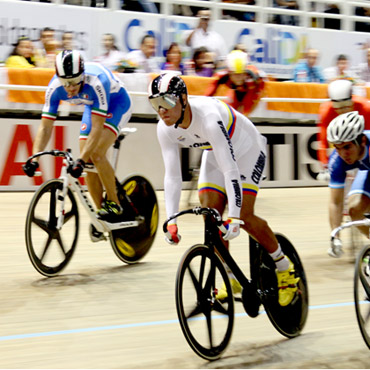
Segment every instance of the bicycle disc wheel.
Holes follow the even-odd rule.
[[[370,261],[370,246],[368,245],[363,248],[358,257],[356,261],[354,281],[354,294],[356,314],[357,319],[360,330],[363,338],[366,344],[370,348]]]
[[[298,336],[303,328],[307,319],[308,311],[308,292],[307,281],[303,266],[297,252],[291,243],[283,235],[275,234],[283,251],[290,259],[294,263],[295,269],[295,275],[300,278],[298,284],[298,289],[291,303],[284,307],[279,304],[278,299],[278,292],[276,272],[276,267],[274,262],[264,248],[260,248],[258,285],[263,293],[262,303],[271,322],[278,332],[287,337],[292,338]]]
[[[177,312],[181,328],[186,339],[191,348],[201,357],[208,360],[213,360],[218,359],[226,348],[231,338],[234,320],[234,303],[232,290],[225,267],[219,257],[205,245],[194,245],[184,255],[179,265],[176,278],[176,304]],[[218,289],[225,285],[228,296],[222,302],[216,299]]]
[[[32,199],[27,214],[25,228],[25,235],[27,251],[32,264],[39,273],[48,277],[54,276],[63,270],[70,261],[75,250],[78,236],[79,226],[79,217],[77,204],[72,192],[69,188],[65,200],[65,212],[63,226],[59,231],[57,228],[57,223],[60,212],[61,202],[58,197],[62,195],[63,181],[56,179],[52,179],[44,184],[37,190]]]
[[[116,230],[113,230],[110,234],[110,241],[114,252],[120,260],[128,264],[132,264],[137,262],[143,258],[149,251],[154,241],[158,226],[158,204],[156,195],[154,189],[149,181],[143,177],[138,175],[134,175],[124,180],[120,185],[124,191],[120,190],[119,193],[121,204],[129,220],[134,220],[135,216],[139,215],[139,226]]]

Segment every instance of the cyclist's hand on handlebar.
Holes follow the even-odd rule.
[[[224,240],[228,241],[233,239],[237,237],[240,233],[240,225],[243,225],[244,223],[242,220],[233,218],[228,218],[227,220],[222,223],[219,227],[220,236],[222,236]]]
[[[181,238],[181,237],[178,233],[178,229],[176,224],[172,224],[167,226],[167,231],[165,234],[165,240],[170,244],[177,244],[180,242]]]
[[[28,177],[32,177],[34,176],[36,171],[39,167],[39,163],[35,161],[32,161],[28,163],[25,163],[22,167],[23,170]]]
[[[69,172],[73,177],[78,178],[80,177],[84,169],[86,164],[85,163],[82,159],[77,159],[73,165]]]

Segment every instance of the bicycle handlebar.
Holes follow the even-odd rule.
[[[370,226],[370,219],[368,218],[364,218],[364,219],[356,221],[351,221],[344,224],[332,230],[331,235],[331,241],[333,241],[336,237],[339,232],[344,229],[347,228],[354,226]]]
[[[50,155],[58,157],[64,157],[67,161],[69,165],[73,164],[73,159],[72,155],[69,151],[51,150],[52,151],[47,151],[39,152],[31,156],[27,159],[26,164],[29,165],[31,161],[35,158],[45,155]]]
[[[222,223],[222,218],[218,211],[216,209],[207,207],[194,207],[194,208],[181,211],[173,215],[166,220],[163,225],[163,232],[166,233],[167,231],[167,226],[169,222],[170,221],[176,218],[186,214],[205,215],[211,216],[211,217],[217,224],[221,225]]]

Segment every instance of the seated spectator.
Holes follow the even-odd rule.
[[[5,66],[9,68],[31,68],[35,67],[35,62],[33,58],[33,46],[31,40],[26,37],[20,37],[14,47],[14,48],[5,62]]]
[[[326,83],[329,83],[337,79],[347,79],[353,81],[351,82],[355,82],[355,76],[349,69],[349,61],[347,56],[343,54],[341,54],[337,56],[336,61],[336,65],[332,67],[325,68],[323,71],[324,78]]]
[[[60,51],[60,46],[59,42],[55,39],[55,30],[49,27],[46,27],[40,31],[40,40],[37,45],[34,53],[35,57],[35,62],[37,67],[48,68],[54,68],[56,54]]]
[[[127,56],[127,61],[132,65],[136,67],[136,72],[147,73],[159,73],[160,69],[155,57],[156,47],[156,41],[155,37],[151,34],[147,34],[142,38],[141,42],[140,49],[131,51]]]
[[[355,25],[355,31],[362,32],[370,32],[370,23],[368,22],[356,22]],[[357,16],[370,17],[370,8],[364,7],[356,7],[355,14]]]
[[[367,48],[366,51],[366,62],[362,63],[360,63],[357,69],[358,79],[359,77],[359,83],[369,86],[370,84],[370,48]]]
[[[136,11],[143,12],[158,13],[158,9],[156,5],[153,1],[149,0],[124,0],[122,7],[123,10]]]
[[[102,38],[102,45],[105,51],[102,55],[94,58],[94,62],[95,61],[101,64],[107,68],[111,70],[116,70],[121,60],[124,59],[124,54],[120,51],[116,45],[116,41],[114,35],[110,33],[105,33]]]
[[[319,57],[319,50],[311,48],[307,51],[306,55],[306,59],[302,61],[295,66],[293,80],[296,82],[309,82],[324,83],[325,81],[320,67],[316,65]]]
[[[193,55],[195,50],[201,47],[205,47],[206,48],[215,55],[215,62],[217,63],[225,59],[227,52],[226,45],[224,40],[222,36],[218,33],[214,31],[210,30],[210,24],[211,14],[210,10],[200,10],[197,15],[199,21],[197,27],[193,30],[188,33],[186,37],[186,45],[190,47]]]
[[[248,11],[242,12],[244,11],[228,10],[224,10],[223,13],[224,18],[229,19],[229,18],[238,20],[243,21],[255,21],[255,13],[253,12]],[[256,4],[255,0],[223,0],[223,2],[239,4],[250,5],[254,5]]]
[[[217,90],[220,85],[225,85],[230,89],[228,95],[228,103],[237,110],[246,115],[250,114],[258,104],[262,96],[265,85],[264,73],[260,71],[254,66],[249,64],[248,55],[240,50],[233,50],[228,55],[226,61],[227,69],[214,75],[215,79],[209,85],[205,93],[206,96],[214,96]]]
[[[278,15],[274,15],[273,20],[272,22],[278,24],[295,25],[299,25],[298,21],[298,17],[291,15],[286,15],[276,14]],[[299,9],[298,2],[299,1],[293,0],[273,0],[273,7],[278,7],[286,9],[295,10]]]
[[[61,50],[78,50],[79,52],[82,56],[85,62],[87,61],[86,53],[82,50],[80,50],[76,47],[74,37],[74,33],[71,31],[65,31],[62,36],[61,43]]]
[[[341,21],[340,19],[328,18],[324,18],[324,28],[331,29],[335,29],[340,30],[341,28]],[[340,14],[340,11],[337,5],[333,4],[329,4],[324,12],[324,13],[331,14]]]
[[[207,48],[201,47],[194,51],[192,59],[187,67],[186,75],[193,75],[203,77],[212,77],[215,69],[215,65],[213,57],[213,54],[209,52]]]
[[[170,71],[168,70],[180,72],[183,76],[185,73],[184,65],[182,62],[182,55],[181,50],[179,46],[176,42],[173,42],[168,49],[166,53],[166,60],[161,66],[161,70],[164,71]]]

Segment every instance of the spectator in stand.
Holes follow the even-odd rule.
[[[249,64],[248,55],[240,50],[233,50],[228,55],[226,61],[227,69],[216,74],[214,79],[210,84],[205,93],[206,96],[215,96],[217,89],[220,85],[226,85],[229,89],[228,98],[228,102],[233,108],[246,115],[250,114],[258,104],[262,96],[265,84],[264,73],[260,71],[254,66]]]
[[[37,67],[50,68],[54,68],[55,60],[56,56],[60,50],[60,44],[55,37],[55,32],[53,28],[45,27],[40,33],[40,39],[39,44],[35,52],[35,61]]]
[[[131,51],[127,56],[127,59],[130,64],[136,66],[136,72],[147,73],[160,73],[160,68],[155,57],[156,47],[156,41],[155,37],[151,34],[147,34],[142,38],[141,42],[140,49]]]
[[[366,62],[362,63],[359,64],[357,72],[358,73],[359,83],[369,86],[370,84],[370,48],[367,48],[366,51]]]
[[[316,65],[319,57],[319,50],[311,48],[307,50],[305,60],[297,64],[294,70],[294,74],[293,79],[296,82],[309,82],[324,83],[325,81],[320,67]]]
[[[200,10],[197,15],[199,19],[198,25],[195,29],[190,32],[186,38],[186,45],[191,48],[192,54],[197,49],[201,47],[206,47],[210,52],[214,53],[215,57],[215,62],[218,63],[225,59],[227,52],[226,44],[222,36],[218,33],[209,29],[211,14],[210,10]]]
[[[116,40],[114,35],[110,33],[105,33],[102,37],[102,45],[105,51],[103,54],[93,59],[97,62],[101,64],[105,67],[111,70],[116,70],[121,60],[124,59],[124,54],[120,51],[116,45]]]
[[[353,85],[351,81],[347,80],[335,80],[328,85],[328,95],[331,101],[322,103],[319,110],[319,117],[318,121],[319,131],[318,136],[319,146],[318,157],[324,168],[327,166],[328,160],[328,149],[329,147],[326,136],[326,131],[329,124],[334,118],[341,114],[353,111],[356,111],[365,118],[365,129],[370,130],[370,102],[364,97],[353,95]]]
[[[185,74],[185,68],[183,63],[182,62],[182,54],[181,50],[179,46],[176,42],[173,42],[169,47],[166,53],[166,60],[161,66],[161,71],[176,71],[183,75]]]
[[[5,66],[9,68],[31,68],[35,67],[35,62],[33,56],[33,47],[32,43],[30,39],[26,37],[20,37],[14,47],[14,48],[5,62]]]
[[[354,84],[355,80],[355,75],[350,71],[349,66],[349,61],[347,56],[343,54],[341,54],[336,57],[336,65],[331,67],[325,68],[323,71],[324,78],[326,83],[329,83],[337,79],[346,79],[352,81]]]
[[[273,18],[272,22],[278,24],[294,25],[298,25],[298,19],[296,16],[290,15],[282,15],[278,14],[273,16]],[[298,2],[299,1],[293,0],[273,0],[273,7],[278,7],[291,10],[295,10],[299,9]]]
[[[324,27],[328,29],[333,29],[340,30],[341,28],[341,21],[340,19],[330,18],[324,18]],[[333,4],[329,4],[326,6],[326,10],[325,8],[324,13],[331,14],[340,14],[340,11],[337,5]]]
[[[189,64],[191,65],[187,67],[186,74],[189,75],[193,75],[201,77],[212,77],[215,69],[215,65],[213,57],[213,54],[209,52],[207,48],[201,47],[194,51],[192,59]]]
[[[355,31],[362,32],[370,32],[370,22],[356,22],[355,25]],[[355,14],[357,16],[370,17],[370,8],[364,7],[356,7]]]
[[[62,36],[61,43],[61,50],[78,50],[79,52],[82,56],[85,62],[88,60],[84,51],[80,50],[76,47],[74,37],[74,33],[71,31],[65,31]]]
[[[255,21],[255,12],[245,11],[224,10],[223,13],[223,18],[228,19],[233,19],[243,21]],[[256,4],[255,0],[223,0],[223,2],[247,5],[254,5]]]

